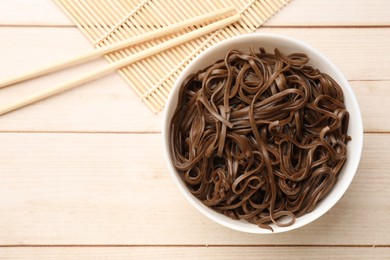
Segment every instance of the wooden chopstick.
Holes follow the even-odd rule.
[[[47,98],[58,94],[76,87],[80,85],[101,77],[116,70],[153,55],[160,52],[191,40],[203,35],[224,27],[240,20],[240,15],[236,14],[223,19],[182,35],[176,38],[172,39],[150,48],[118,61],[110,64],[98,70],[76,79],[40,92],[15,103],[4,106],[0,108],[0,115],[2,115]]]
[[[70,67],[79,64],[95,59],[109,53],[143,42],[179,31],[192,25],[197,25],[215,19],[235,10],[233,7],[228,7],[212,12],[208,13],[173,24],[144,34],[133,37],[129,39],[100,48],[94,50],[80,56],[35,70],[25,74],[0,82],[0,89],[10,85],[24,81]]]

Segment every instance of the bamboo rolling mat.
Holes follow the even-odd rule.
[[[55,0],[61,8],[87,37],[97,49],[101,47],[175,23],[199,15],[229,6],[233,6],[241,15],[241,21],[214,32],[185,43],[123,68],[118,71],[124,79],[135,91],[149,108],[155,113],[163,108],[170,91],[176,79],[189,62],[201,52],[216,43],[223,40],[237,35],[249,33],[254,31],[281,8],[291,0],[154,0]],[[183,30],[179,33],[160,38],[119,51],[110,54],[105,56],[109,62],[114,62],[128,56],[203,26],[199,25]]]

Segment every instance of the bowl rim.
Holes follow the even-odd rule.
[[[280,233],[290,231],[306,225],[319,218],[331,209],[341,198],[345,193],[350,185],[355,175],[360,162],[363,146],[363,122],[358,102],[353,90],[348,81],[335,64],[321,52],[302,41],[285,35],[266,32],[255,32],[247,34],[232,37],[222,41],[208,48],[192,60],[180,74],[170,92],[163,114],[163,122],[162,137],[164,158],[171,176],[181,192],[191,205],[204,215],[215,222],[234,230],[248,233],[263,234]],[[176,106],[172,108],[172,104],[177,96],[176,93],[185,79],[196,64],[209,54],[214,52],[226,45],[236,42],[252,40],[251,39],[259,40],[260,39],[265,39],[291,43],[317,55],[322,63],[324,63],[326,67],[330,67],[337,75],[341,80],[337,82],[342,88],[345,96],[347,96],[351,103],[351,108],[353,108],[356,122],[354,122],[355,134],[352,138],[357,143],[353,153],[353,158],[348,160],[343,167],[349,166],[349,173],[341,189],[338,193],[333,194],[334,188],[328,193],[324,200],[332,194],[331,200],[323,207],[319,208],[318,204],[313,211],[297,218],[307,217],[302,221],[296,221],[293,225],[285,227],[280,227],[273,225],[274,231],[272,232],[268,230],[259,228],[254,224],[249,223],[249,226],[241,226],[237,224],[242,220],[234,220],[227,217],[202,204],[199,200],[190,193],[178,174],[171,161],[168,140],[169,130],[171,119],[171,115],[170,111],[174,110]],[[349,126],[348,132],[351,131]]]

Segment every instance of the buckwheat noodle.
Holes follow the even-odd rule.
[[[307,65],[309,59],[307,55],[302,53],[295,53],[285,56],[277,49],[272,53],[267,53],[262,47],[258,53],[251,47],[249,53],[231,49],[222,60],[188,77],[181,86],[177,108],[171,121],[169,141],[172,161],[191,193],[205,205],[233,219],[241,219],[257,225],[261,228],[271,229],[271,223],[281,226],[291,226],[297,217],[313,210],[318,202],[325,197],[335,184],[346,159],[347,143],[351,138],[347,135],[349,115],[344,104],[342,89],[331,77]]]

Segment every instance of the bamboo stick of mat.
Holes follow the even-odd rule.
[[[76,79],[40,92],[12,104],[10,104],[0,107],[0,115],[2,115],[21,108],[71,89],[83,84],[101,77],[110,73],[116,70],[140,60],[144,59],[153,55],[191,40],[203,35],[219,29],[236,22],[240,20],[240,15],[236,14],[226,18],[210,24],[198,29],[182,35],[140,52],[133,55],[110,64],[98,70]]]
[[[174,33],[190,26],[199,24],[210,21],[233,11],[234,11],[234,7],[228,7],[213,12],[207,13],[203,15],[185,20],[159,29],[140,35],[100,48],[96,49],[77,57],[41,68],[22,75],[17,76],[0,82],[0,88],[1,88],[34,78],[58,71],[63,69],[95,59],[109,53],[159,37]]]

